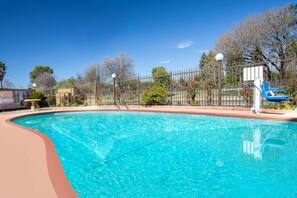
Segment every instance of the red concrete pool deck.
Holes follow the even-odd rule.
[[[32,130],[13,124],[9,120],[16,117],[34,114],[55,112],[76,111],[83,111],[98,110],[105,111],[112,110],[119,111],[114,107],[76,107],[72,108],[59,108],[43,109],[39,111],[31,111],[29,110],[0,113],[0,197],[4,197],[15,198],[13,197],[32,198],[73,197],[77,197],[77,195],[69,183],[65,175],[56,152],[53,144],[49,138],[37,131]],[[122,111],[134,111],[157,112],[197,114],[247,118],[275,120],[290,121],[297,122],[297,111],[293,111],[267,110],[259,115],[251,114],[249,109],[241,108],[215,107],[187,107],[175,106],[151,107],[129,106],[129,110],[124,107],[119,108]]]

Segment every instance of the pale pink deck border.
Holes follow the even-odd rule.
[[[6,120],[7,123],[12,125],[16,127],[24,129],[40,137],[44,142],[46,148],[46,152],[48,171],[50,179],[55,190],[57,196],[60,197],[72,197],[70,198],[78,197],[77,195],[71,186],[65,175],[61,164],[53,143],[50,138],[49,138],[45,135],[39,132],[26,127],[21,126],[13,123],[12,120],[16,119],[17,118],[24,117],[32,115],[31,113],[30,115],[26,115],[20,116]]]
[[[48,172],[51,182],[58,197],[77,197],[77,195],[69,183],[65,175],[53,144],[51,140],[46,136],[40,132],[17,125],[11,122],[11,120],[21,117],[25,116],[29,116],[34,114],[55,113],[61,112],[84,111],[114,111],[118,109],[112,108],[74,108],[72,109],[65,109],[45,111],[25,113],[26,114],[17,114],[14,116],[8,116],[9,118],[5,120],[9,125],[13,125],[14,127],[24,129],[40,137],[44,142],[46,149],[45,155],[47,160]],[[295,112],[283,111],[285,112],[274,111],[270,111],[257,115],[250,114],[248,109],[239,108],[235,108],[205,107],[178,107],[180,106],[172,107],[152,107],[148,108],[135,106],[132,106],[128,109],[122,109],[118,111],[129,111],[150,112],[171,113],[194,114],[234,117],[273,120],[290,121],[297,122],[297,113]]]

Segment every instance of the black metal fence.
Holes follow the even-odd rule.
[[[48,97],[51,105],[63,106],[84,104],[85,105],[110,105],[114,104],[131,105],[141,105],[144,92],[158,83],[162,83],[168,89],[168,96],[162,105],[180,105],[207,106],[211,105],[234,106],[240,106],[249,107],[252,105],[253,91],[253,81],[245,82],[243,78],[243,69],[248,67],[263,66],[264,78],[271,86],[284,87],[290,81],[297,79],[296,54],[293,58],[282,61],[276,60],[269,63],[260,63],[240,65],[231,66],[222,64],[221,69],[221,75],[218,74],[220,65],[218,62],[210,68],[198,68],[172,72],[159,76],[138,77],[133,79],[122,81],[115,81],[115,91],[113,88],[113,83],[95,83],[78,85],[72,88],[75,90],[71,97],[66,91],[64,94],[57,94],[59,89],[39,90],[45,93]],[[263,99],[263,105],[268,104]],[[58,105],[55,101],[60,101]],[[60,100],[56,100],[58,96]]]

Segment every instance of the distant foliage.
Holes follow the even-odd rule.
[[[102,83],[108,78],[110,78],[110,76],[108,76],[105,74],[103,64],[97,63],[90,65],[86,70],[84,74],[84,80],[89,83]]]
[[[297,80],[288,80],[283,84],[285,84],[284,87],[285,95],[286,93],[289,97],[289,101],[288,103],[291,107],[292,108],[296,108],[297,104]]]
[[[104,70],[104,75],[105,75],[107,79],[111,79],[112,74],[116,74],[116,77],[115,82],[117,85],[116,90],[117,88],[117,95],[120,96],[116,98],[122,98],[125,90],[124,86],[124,82],[128,80],[133,78],[135,76],[134,71],[134,59],[124,54],[118,54],[116,57],[112,58],[106,58],[103,63],[102,67]]]
[[[218,70],[219,62],[215,60],[215,52],[211,50],[207,53],[209,54],[203,53],[201,56],[199,66],[200,72],[199,76],[195,77],[198,79],[195,79],[202,82],[208,81],[213,84],[217,84],[218,78]],[[221,75],[222,77],[225,75]]]
[[[3,88],[16,88],[12,81],[8,79],[4,79],[3,82]]]
[[[191,104],[197,104],[193,102],[195,102],[196,94],[196,89],[198,88],[198,84],[197,82],[193,80],[189,80],[189,82],[187,84],[187,89],[186,87],[187,95],[188,103]]]
[[[168,87],[170,82],[170,73],[164,68],[166,67],[160,66],[158,67],[156,67],[152,69],[152,74],[154,81],[155,84],[166,86]]]
[[[248,107],[252,102],[253,97],[253,93],[250,87],[246,86],[245,85],[241,91],[240,90],[240,95],[242,98],[243,102],[243,106]]]
[[[2,82],[6,73],[6,66],[4,62],[0,61],[0,88],[2,88]]]
[[[204,85],[204,89],[206,94],[207,105],[212,105],[213,103],[213,94],[212,90],[214,89],[214,86],[211,81],[206,81]]]
[[[76,98],[77,103],[81,105],[86,105],[86,103],[87,97],[85,92],[83,91],[79,91],[79,94]]]
[[[160,85],[155,85],[150,88],[144,91],[144,93],[142,97],[141,104],[145,106],[163,105],[167,104],[167,100],[168,96],[169,96],[167,87]]]
[[[39,90],[44,89],[48,89],[52,88],[56,85],[56,81],[53,75],[49,73],[45,72],[46,73],[43,73],[37,76],[35,80],[34,79],[34,83],[36,83]]]
[[[243,62],[250,63],[261,63],[264,67],[267,73],[269,81],[272,78],[271,73],[275,70],[279,72],[281,81],[282,80],[286,79],[286,66],[284,61],[292,57],[297,50],[297,39],[296,35],[297,23],[297,4],[293,5],[291,4],[279,9],[272,9],[257,15],[253,15],[245,19],[238,25],[229,32],[219,38],[216,44],[217,51],[222,52],[225,56],[225,62],[226,60],[229,67],[234,64],[239,65]],[[279,60],[281,61],[274,61]]]
[[[61,80],[57,85],[58,88],[67,88],[74,87],[76,82],[76,79],[73,77],[69,77],[71,78]]]
[[[30,73],[30,78],[31,82],[34,82],[37,77],[45,73],[49,73],[51,76],[53,73],[53,69],[48,66],[39,66],[39,65],[35,67]]]
[[[118,54],[116,57],[112,58],[106,58],[103,63],[102,66],[105,72],[105,76],[106,74],[110,80],[112,74],[116,74],[116,78],[118,86],[121,88],[122,88],[122,82],[130,79],[134,77],[134,59],[124,54]]]

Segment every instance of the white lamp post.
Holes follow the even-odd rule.
[[[219,61],[220,62],[218,70],[218,105],[221,105],[221,75],[222,61],[224,57],[225,56],[221,53],[218,53],[215,57],[216,61]]]
[[[116,102],[116,98],[115,89],[115,83],[116,75],[114,72],[111,77],[113,78],[113,92],[114,98],[114,102]]]
[[[36,83],[33,83],[32,86],[35,91],[36,91],[37,86]]]
[[[218,53],[218,55],[217,53],[215,57],[216,61],[222,61],[224,57],[225,56],[221,53]]]

